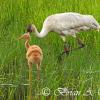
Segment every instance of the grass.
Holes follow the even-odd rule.
[[[64,12],[78,12],[84,14],[91,14],[96,18],[99,23],[100,21],[100,4],[99,0],[64,0],[1,0],[0,3],[0,100],[27,100],[28,98],[28,67],[27,62],[25,57],[25,53],[26,53],[24,45],[24,41],[17,41],[17,39],[20,35],[24,33],[25,31],[26,26],[30,23],[34,23],[37,27],[39,31],[41,30],[43,22],[47,16],[51,15],[52,14]],[[62,62],[58,62],[58,60],[57,59],[63,48],[63,43],[60,37],[56,34],[51,32],[44,38],[40,39],[36,37],[33,35],[31,35],[31,44],[37,44],[43,49],[44,57],[41,67],[41,80],[39,83],[36,79],[36,66],[33,66],[33,83],[32,81],[33,88],[33,92],[34,100],[37,100],[37,92],[41,92],[43,88],[47,87],[50,88],[51,92],[49,97],[48,97],[41,95],[41,99],[44,100],[49,100],[51,97],[51,100],[100,100],[100,43],[100,34],[95,31],[89,31],[85,32],[81,32],[79,35],[84,41],[86,45],[86,47],[80,50],[73,51],[69,55],[64,57]],[[66,95],[68,96],[56,96],[54,95],[54,91],[59,88],[65,88],[69,90],[70,91],[81,91],[81,94],[78,96]],[[70,44],[73,48],[77,47],[77,44],[75,40],[71,37],[66,37]],[[89,95],[87,96],[82,94],[84,94],[85,93]],[[89,94],[87,91],[90,89],[90,90]],[[40,89],[39,91],[38,87],[39,85]],[[91,95],[90,93],[92,93],[92,97]]]

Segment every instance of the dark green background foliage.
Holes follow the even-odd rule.
[[[0,100],[27,100],[28,94],[28,68],[27,61],[25,57],[26,49],[25,51],[24,42],[26,41],[18,41],[17,39],[20,35],[24,33],[27,25],[30,23],[34,23],[37,27],[39,31],[41,31],[42,25],[46,17],[52,14],[66,12],[78,12],[84,14],[91,14],[96,18],[99,23],[100,21],[100,0],[0,0]],[[98,90],[100,90],[100,32],[94,31],[89,31],[85,32],[81,32],[81,33],[77,35],[83,40],[86,45],[85,48],[78,50],[73,51],[68,55],[70,56],[63,56],[63,60],[62,61],[58,61],[58,56],[61,52],[63,49],[63,42],[60,37],[56,34],[52,32],[51,32],[45,37],[41,39],[35,37],[33,33],[31,35],[31,40],[30,44],[37,44],[43,49],[44,57],[41,67],[41,80],[38,82],[36,78],[36,67],[37,66],[33,65],[33,96],[34,94],[36,99],[37,98],[38,86],[40,87],[40,92],[43,87],[49,87],[51,91],[51,100],[56,100],[57,98],[54,94],[54,90],[55,90],[60,87],[63,88],[67,88],[70,90],[74,90],[81,91],[81,95],[77,96],[67,95],[60,98],[67,100],[100,100],[100,98],[98,94]],[[74,48],[78,47],[77,43],[75,39],[71,37],[66,37],[72,48]],[[92,90],[92,95],[84,96],[83,95],[88,89]],[[43,100],[47,99],[46,98],[46,97],[41,96]]]

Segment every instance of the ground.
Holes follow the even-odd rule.
[[[78,12],[84,14],[91,14],[96,18],[99,23],[100,21],[100,4],[99,0],[74,0],[74,4],[72,0],[1,0],[0,3],[0,100],[27,100],[28,96],[28,68],[27,61],[25,57],[26,50],[25,49],[24,42],[26,41],[18,41],[17,38],[25,32],[25,29],[28,24],[33,23],[36,25],[38,30],[41,31],[42,26],[44,19],[48,16],[52,14],[64,12]],[[99,100],[100,98],[100,32],[94,31],[85,31],[87,32],[82,32],[78,35],[84,42],[86,46],[83,48],[79,50],[72,51],[68,56],[63,56],[63,57],[62,61],[58,61],[58,57],[61,52],[62,52],[63,48],[63,42],[61,38],[56,34],[52,32],[50,33],[45,37],[41,39],[38,38],[34,36],[34,33],[31,34],[31,43],[29,44],[36,44],[40,46],[42,48],[44,55],[43,61],[41,65],[41,80],[38,82],[36,79],[36,67],[37,66],[33,65],[33,96],[36,100],[38,92],[42,95],[39,97],[43,100],[45,100],[51,98],[51,100],[86,100]],[[67,43],[68,41],[72,48],[76,48],[78,46],[76,40],[72,37],[66,37]],[[42,96],[46,94],[41,93],[42,89],[47,87],[50,89],[50,97]],[[71,95],[71,90],[73,94],[75,91],[79,91],[82,92],[78,95],[74,97],[72,93]],[[62,94],[58,92],[54,92],[59,90],[60,87],[65,93],[62,97]],[[60,96],[55,96],[58,95]]]

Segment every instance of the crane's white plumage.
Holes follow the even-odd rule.
[[[33,28],[35,32],[36,35],[41,38],[47,35],[49,31],[50,32],[52,31],[58,33],[63,39],[65,41],[64,37],[67,35],[72,35],[70,36],[76,37],[76,33],[81,32],[79,31],[84,31],[88,30],[93,29],[99,30],[100,29],[100,25],[99,24],[92,15],[84,15],[77,13],[71,12],[67,12],[69,13],[61,13],[48,16],[45,20],[43,24],[43,26],[41,32],[39,33],[36,28],[34,24],[33,27],[35,28]]]

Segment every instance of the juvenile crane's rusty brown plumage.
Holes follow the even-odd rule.
[[[25,39],[26,40],[25,45],[27,51],[26,54],[26,58],[28,62],[29,68],[29,100],[32,100],[32,64],[36,64],[37,68],[37,78],[39,81],[40,77],[40,66],[43,58],[43,54],[42,50],[39,46],[35,45],[31,45],[31,47],[29,43],[30,39],[30,32],[28,32],[26,33],[20,37],[18,38],[21,39]]]
[[[31,64],[36,64],[37,66],[37,70],[40,70],[41,60],[42,62],[43,56],[42,50],[39,46],[35,45],[31,45],[31,47],[29,43],[30,37],[30,33],[28,32],[26,33],[20,37],[18,38],[21,39],[25,39],[26,40],[25,45],[27,51],[26,54],[26,58],[28,61],[28,63],[29,67],[33,65]],[[39,75],[38,78],[39,80]]]

